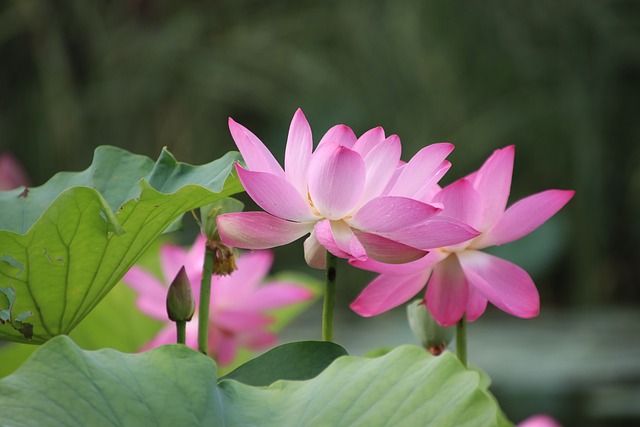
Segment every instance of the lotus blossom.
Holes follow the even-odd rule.
[[[539,294],[531,277],[521,268],[507,261],[480,251],[481,249],[514,241],[528,234],[540,226],[564,206],[574,196],[574,191],[564,190],[547,190],[522,199],[505,210],[510,190],[515,148],[509,146],[495,151],[478,171],[449,185],[434,195],[433,202],[444,204],[443,214],[467,223],[482,233],[478,236],[463,243],[438,248],[419,260],[402,265],[391,265],[370,260],[366,261],[352,260],[352,264],[364,269],[382,273],[368,285],[351,305],[351,309],[364,316],[373,316],[404,303],[415,295],[427,284],[425,304],[435,319],[443,326],[455,325],[466,313],[468,321],[474,321],[484,312],[489,301],[502,310],[517,317],[528,318],[536,316],[539,311]]]
[[[10,153],[6,152],[7,153],[0,153],[0,191],[5,191],[14,189],[23,186],[29,186],[29,179],[23,167]]]
[[[218,217],[218,225],[222,241],[227,245],[250,249],[264,249],[284,245],[310,233],[304,244],[305,258],[310,267],[324,268],[326,250],[339,257],[366,260],[370,258],[389,263],[413,261],[425,255],[427,249],[461,242],[476,236],[478,232],[462,222],[439,215],[443,208],[423,202],[421,198],[430,193],[451,165],[445,159],[454,147],[447,143],[428,145],[406,164],[400,162],[401,140],[395,135],[387,137],[381,127],[371,129],[358,138],[350,128],[344,125],[336,125],[325,133],[314,152],[311,129],[302,111],[298,109],[291,122],[287,142],[283,169],[266,147],[252,132],[229,118],[229,125],[232,136],[246,163],[246,168],[236,163],[236,171],[247,193],[265,212],[245,212],[225,214]]]
[[[268,251],[257,251],[243,254],[237,260],[237,270],[227,276],[212,276],[209,333],[209,352],[222,366],[232,362],[239,347],[246,347],[252,350],[260,350],[275,344],[276,336],[267,329],[274,319],[267,314],[270,310],[308,300],[313,297],[313,292],[297,283],[289,281],[263,281],[273,262],[273,254]],[[189,251],[175,245],[163,245],[160,250],[161,263],[164,280],[160,280],[142,268],[135,266],[128,271],[122,280],[138,293],[136,303],[138,308],[147,315],[167,323],[157,336],[144,346],[142,351],[166,344],[177,342],[175,323],[169,321],[166,309],[166,296],[169,285],[183,265],[189,279],[197,308],[205,254],[205,237],[199,236]],[[186,324],[186,345],[197,349],[197,322],[191,321]]]
[[[560,423],[556,420],[548,415],[542,414],[532,416],[524,420],[517,425],[517,427],[562,427]]]

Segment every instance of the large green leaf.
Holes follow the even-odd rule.
[[[193,166],[179,163],[164,149],[157,163],[114,147],[101,147],[96,150],[93,165],[82,173],[59,173],[43,186],[32,189],[26,195],[18,190],[1,194],[0,231],[0,287],[13,286],[16,290],[15,313],[34,312],[28,321],[33,324],[33,343],[41,343],[54,336],[69,333],[107,294],[150,244],[185,212],[242,190],[237,178],[228,178],[238,154],[230,153],[218,160],[202,166]],[[6,323],[0,326],[0,339],[23,342],[28,340]]]
[[[474,427],[510,425],[489,393],[482,387],[479,373],[464,369],[453,354],[447,353],[435,358],[418,347],[403,346],[382,357],[371,359],[347,356],[341,357],[315,378],[305,381],[278,381],[267,387],[256,387],[229,380],[216,384],[216,366],[210,359],[183,346],[169,345],[136,356],[111,350],[81,351],[68,337],[56,337],[40,348],[13,374],[0,381],[0,424],[10,426],[154,426],[366,426],[465,426]]]

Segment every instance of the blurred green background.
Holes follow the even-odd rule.
[[[575,188],[576,196],[558,216],[523,242],[500,249],[502,254],[528,269],[540,289],[543,311],[540,322],[557,332],[570,320],[597,344],[597,333],[617,337],[600,364],[576,375],[593,376],[593,370],[617,364],[618,354],[638,362],[609,379],[631,402],[593,416],[588,410],[592,397],[576,393],[576,387],[595,387],[596,382],[553,383],[539,392],[555,404],[541,407],[559,416],[566,425],[615,425],[639,420],[640,388],[640,349],[627,344],[640,341],[637,310],[640,297],[640,123],[637,119],[640,77],[640,1],[422,1],[414,0],[280,1],[74,0],[47,1],[19,0],[0,3],[0,151],[11,151],[25,166],[35,186],[41,184],[57,171],[85,169],[97,145],[114,145],[156,158],[164,145],[181,161],[197,164],[208,162],[235,148],[226,126],[229,115],[252,130],[282,159],[289,121],[296,108],[301,107],[311,124],[316,142],[335,123],[349,124],[358,134],[378,125],[402,138],[405,161],[426,144],[442,141],[454,142],[453,165],[443,184],[476,169],[493,150],[513,143],[518,147],[511,200],[549,188]],[[548,329],[527,329],[528,323],[515,320],[529,347],[513,365],[536,371],[536,348],[546,341]],[[533,390],[495,383],[507,411],[517,422]],[[341,306],[345,307],[371,276],[343,267],[339,281]],[[278,251],[277,269],[305,269],[300,242]],[[486,317],[499,328],[515,321],[491,310]],[[344,323],[359,324],[369,335],[377,332],[344,309]],[[558,358],[574,357],[576,345],[561,353]],[[580,333],[566,334],[563,341],[580,340]],[[595,327],[615,318],[609,329]],[[543,318],[546,310],[557,317]],[[501,375],[486,368],[494,378]],[[621,399],[606,397],[619,405]]]

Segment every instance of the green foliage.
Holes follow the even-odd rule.
[[[464,369],[453,355],[446,353],[436,359],[417,347],[403,346],[380,358],[340,357],[318,376],[306,381],[278,381],[267,387],[255,387],[226,379],[216,385],[216,365],[208,358],[181,345],[164,346],[142,354],[130,355],[108,350],[92,352],[82,351],[68,337],[56,337],[43,346],[13,375],[0,380],[0,410],[3,424],[17,427],[34,425],[97,426],[117,425],[142,427],[147,426],[203,425],[248,426],[343,426],[362,425],[490,427],[510,425],[491,396],[483,386],[479,374]]]
[[[3,209],[0,215],[0,261],[0,285],[16,288],[16,301],[13,309],[19,313],[32,310],[33,342],[41,343],[56,335],[69,333],[107,294],[152,242],[187,211],[240,191],[241,187],[236,178],[227,179],[237,155],[231,153],[216,161],[197,167],[179,163],[165,149],[156,163],[114,147],[99,147],[90,168],[80,173],[59,173],[43,186],[30,190],[26,197],[18,197],[18,191],[0,193]],[[0,339],[25,342],[25,337],[7,325],[0,325]]]
[[[319,374],[332,362],[337,358],[348,354],[344,348],[334,343],[325,341],[304,341],[285,344],[277,347],[247,362],[223,377],[222,380],[232,379],[248,385],[259,386],[267,386],[280,379],[289,380],[305,380],[313,378]]]

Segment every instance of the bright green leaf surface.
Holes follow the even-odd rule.
[[[304,341],[281,345],[242,365],[221,379],[232,379],[248,385],[259,386],[267,386],[280,379],[293,380],[304,380],[314,378],[336,359],[347,354],[344,348],[332,342],[318,341]]]
[[[68,337],[57,337],[38,349],[18,371],[0,381],[0,424],[15,426],[158,426],[373,426],[463,426],[474,427],[510,425],[503,417],[491,395],[480,386],[480,377],[476,372],[465,370],[451,353],[434,358],[418,347],[403,346],[380,358],[371,359],[347,356],[339,358],[317,377],[306,381],[279,381],[268,387],[253,387],[231,380],[216,385],[214,364],[209,358],[185,347],[176,345],[166,346],[138,355],[123,354],[113,350],[81,351]]]
[[[44,185],[30,190],[26,197],[20,196],[20,191],[0,192],[0,202],[3,206],[0,215],[0,241],[0,287],[13,286],[16,290],[16,303],[13,309],[18,313],[32,311],[34,315],[29,319],[34,328],[33,343],[41,343],[56,335],[69,333],[107,294],[136,260],[162,232],[185,212],[242,190],[237,178],[227,179],[237,155],[232,153],[206,165],[194,166],[179,163],[165,150],[155,164],[148,159],[113,147],[99,147],[90,168],[80,173],[59,173]],[[8,325],[0,325],[0,339],[25,343],[26,339]]]

